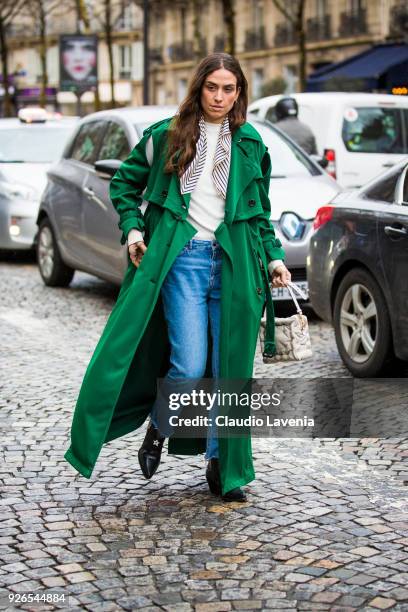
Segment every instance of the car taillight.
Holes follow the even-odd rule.
[[[326,172],[336,179],[336,157],[335,150],[333,149],[324,149],[324,155],[325,159],[329,162],[326,168]]]
[[[313,225],[314,230],[316,230],[323,225],[328,222],[332,218],[334,210],[334,206],[324,206],[319,208],[316,214]]]

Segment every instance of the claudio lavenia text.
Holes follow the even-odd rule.
[[[314,419],[306,416],[291,418],[275,418],[270,415],[260,416],[251,415],[246,417],[232,417],[224,415],[218,415],[213,419],[212,417],[199,415],[192,417],[181,417],[177,415],[170,415],[169,420],[170,426],[183,427],[208,427],[213,425],[213,420],[216,426],[225,427],[281,427],[314,427]]]

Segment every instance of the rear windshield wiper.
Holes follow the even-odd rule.
[[[24,160],[8,160],[0,159],[0,163],[25,163]]]
[[[272,173],[271,178],[287,178],[287,175],[283,175],[273,174]]]

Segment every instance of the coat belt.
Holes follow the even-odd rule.
[[[262,265],[262,269],[266,298],[266,324],[263,356],[271,357],[276,354],[275,331],[275,319],[272,295],[269,284],[268,273],[266,269]]]

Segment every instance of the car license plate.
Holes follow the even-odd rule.
[[[279,288],[274,287],[272,290],[272,296],[273,300],[290,300],[292,299],[288,290],[286,287],[277,287]],[[307,281],[300,281],[297,282],[292,283],[296,285],[309,297],[308,289],[308,285]],[[301,299],[296,293],[297,300]]]

